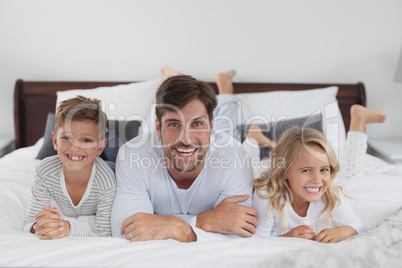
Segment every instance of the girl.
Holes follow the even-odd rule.
[[[341,188],[336,186],[333,182],[335,177],[339,170],[339,165],[334,151],[323,134],[319,131],[307,128],[302,129],[294,127],[284,133],[273,150],[271,156],[271,168],[254,182],[255,190],[253,206],[258,212],[259,225],[257,229],[256,237],[278,236],[291,237],[298,237],[323,242],[338,242],[363,231],[365,227],[345,202],[341,202],[339,195]],[[353,105],[351,111],[351,123],[343,154],[342,165],[345,169],[340,177],[344,178],[362,174],[363,160],[367,145],[367,135],[363,133],[367,124],[377,122],[384,122],[386,114],[357,105]],[[253,133],[255,140],[260,140]]]
[[[319,131],[307,128],[303,129],[293,127],[284,133],[271,155],[271,168],[255,181],[256,193],[254,197],[253,206],[257,209],[259,225],[255,236],[274,236],[299,237],[324,242],[337,242],[362,231],[364,226],[347,205],[340,202],[338,195],[339,189],[332,182],[339,169],[339,165],[333,150],[327,143],[325,136]],[[330,226],[334,224],[336,228],[330,229],[323,229],[325,223]],[[317,237],[314,229],[322,230]],[[346,225],[340,226],[341,222]]]

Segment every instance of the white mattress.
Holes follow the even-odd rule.
[[[260,266],[281,267],[292,264],[302,263],[312,267],[319,267],[330,260],[337,267],[353,264],[370,265],[374,267],[386,265],[391,266],[402,263],[402,216],[400,210],[402,203],[402,166],[390,165],[379,159],[369,155],[366,156],[366,169],[363,177],[355,178],[343,184],[344,190],[357,200],[348,200],[350,205],[365,224],[368,232],[333,245],[326,245],[307,240],[294,238],[268,238],[264,239],[248,238],[241,238],[212,242],[181,243],[171,240],[130,243],[121,238],[87,238],[67,237],[56,240],[39,240],[35,235],[22,232],[24,216],[30,197],[30,188],[33,182],[35,167],[39,161],[34,159],[41,145],[39,141],[35,146],[18,150],[0,159],[0,266],[37,267],[186,267],[255,267]],[[388,217],[388,221],[377,227],[381,223]],[[379,245],[372,241],[382,241]],[[316,255],[320,253],[319,262]]]

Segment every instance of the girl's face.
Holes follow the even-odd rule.
[[[331,180],[330,163],[327,155],[321,147],[317,146],[310,147],[303,147],[302,151],[300,155],[289,169],[287,176],[293,197],[292,204],[297,204],[301,205],[307,202],[314,202],[319,200],[325,192],[330,184]]]

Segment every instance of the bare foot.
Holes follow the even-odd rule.
[[[387,116],[387,115],[381,112],[376,110],[370,109],[361,105],[356,104],[351,107],[351,119],[349,131],[365,132],[365,128],[367,124],[374,123],[380,123],[384,122]]]
[[[259,126],[255,125],[251,125],[253,126],[250,126],[247,136],[248,138],[252,138],[256,140],[259,145],[264,146],[270,148],[272,148],[276,146],[276,143],[264,135],[261,130]]]
[[[218,73],[214,76],[214,79],[216,83],[218,88],[219,94],[233,94],[233,80],[232,82],[233,77],[236,73],[236,71],[232,69],[226,72]]]
[[[169,78],[173,76],[181,75],[181,73],[175,70],[174,70],[167,66],[163,66],[161,69],[162,75],[163,73],[164,79],[165,79]]]

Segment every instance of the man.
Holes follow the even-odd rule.
[[[224,131],[216,131],[212,134],[214,125],[213,112],[218,103],[213,89],[207,84],[188,76],[179,75],[170,69],[162,70],[167,78],[161,85],[156,94],[156,134],[152,132],[131,140],[120,149],[116,164],[117,190],[112,212],[112,235],[124,237],[131,241],[155,240],[172,238],[178,241],[185,242],[216,239],[229,234],[233,234],[248,237],[253,235],[258,224],[256,210],[251,208],[252,182],[252,167],[248,164],[246,156],[239,143]],[[222,78],[231,78],[235,73],[229,72],[215,76],[218,86],[222,93]],[[227,123],[222,120],[222,125]]]

